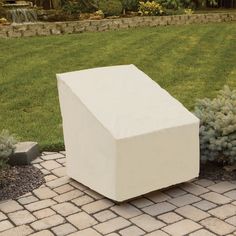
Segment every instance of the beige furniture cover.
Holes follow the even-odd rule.
[[[57,75],[60,105],[63,121],[63,127],[67,161],[67,172],[69,176],[105,196],[118,201],[123,201],[156,190],[189,180],[198,176],[199,172],[199,120],[167,92],[134,65],[124,65],[71,72]]]

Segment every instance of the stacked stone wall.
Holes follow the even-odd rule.
[[[236,13],[213,13],[211,14],[203,14],[183,15],[143,17],[122,18],[114,19],[92,20],[77,21],[63,22],[41,22],[32,24],[10,25],[5,25],[0,26],[0,38],[14,38],[36,36],[40,36],[57,35],[77,33],[88,32],[92,32],[123,29],[148,26],[153,27],[171,25],[183,25],[199,23],[228,22],[232,21],[236,21]]]

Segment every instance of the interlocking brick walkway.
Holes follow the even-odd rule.
[[[0,236],[22,236],[26,235],[41,236],[59,235],[82,236],[98,236],[103,235],[116,236],[120,235],[129,236],[147,235],[152,236],[183,235],[201,236],[220,235],[236,235],[236,181],[230,182],[215,182],[204,179],[197,180],[190,183],[186,183],[166,190],[156,192],[122,204],[117,204],[71,179],[66,176],[65,167],[65,158],[64,151],[60,153],[45,153],[34,161],[34,165],[42,170],[45,175],[46,184],[35,190],[15,200],[11,200],[0,202]]]

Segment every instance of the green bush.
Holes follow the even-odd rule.
[[[98,10],[98,0],[76,0],[78,3],[80,7],[80,11],[84,13],[88,13],[93,12]]]
[[[154,1],[149,1],[145,2],[140,2],[139,9],[139,13],[142,15],[147,16],[151,16],[162,15],[164,12],[163,7],[158,3]]]
[[[198,100],[195,109],[195,114],[199,117],[201,122],[200,127],[200,133],[201,155],[202,161],[216,161],[225,164],[236,162],[236,90],[230,90],[228,86],[225,86],[223,90],[220,91],[218,95],[215,99],[211,100],[207,98],[200,100]]]
[[[184,14],[184,9],[195,9],[195,2],[194,2],[191,0],[154,0],[163,6],[167,11],[167,12],[171,12],[171,10],[175,11],[179,11],[183,13],[180,14]],[[179,13],[173,13],[174,15]]]
[[[103,13],[107,16],[119,16],[122,12],[122,8],[123,10],[122,4],[120,0],[99,0],[99,4],[98,5],[100,11],[101,9]]]
[[[185,14],[184,9],[180,8],[176,10],[172,9],[165,9],[165,15],[180,15]]]
[[[181,8],[181,4],[180,0],[156,0],[156,2],[157,2],[165,8],[168,9],[172,9],[176,10]]]
[[[181,6],[183,8],[187,8],[196,9],[196,2],[191,0],[180,0]]]
[[[195,12],[190,8],[186,8],[188,9],[184,9],[184,13],[187,15],[191,15]]]
[[[131,11],[135,11],[138,10],[139,2],[139,0],[121,0],[121,1],[123,8],[123,9]]]
[[[14,137],[12,135],[11,136],[7,130],[3,130],[0,134],[0,170],[6,166],[8,161],[9,156],[14,152],[15,148],[16,141]]]
[[[75,14],[79,14],[81,10],[81,8],[80,4],[76,1],[66,1],[63,5],[62,9],[66,14],[71,15]]]
[[[6,18],[7,17],[7,13],[5,8],[1,6],[1,2],[0,4],[0,18]]]

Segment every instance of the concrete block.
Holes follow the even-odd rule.
[[[9,162],[9,164],[14,165],[27,165],[31,163],[31,161],[32,161],[37,158],[40,154],[38,146],[39,145],[35,142],[20,142],[16,144],[16,148],[14,154],[10,157]]]

